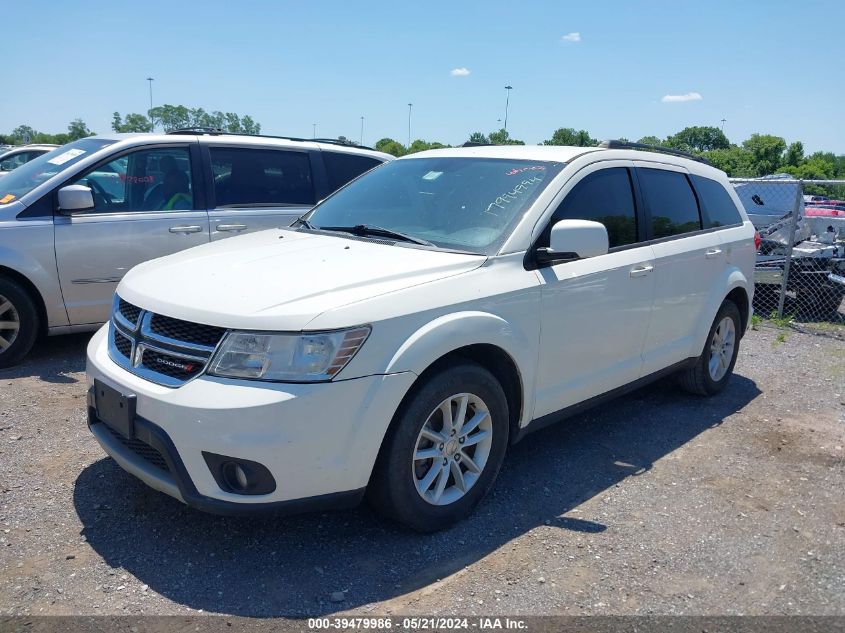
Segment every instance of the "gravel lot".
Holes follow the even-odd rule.
[[[707,400],[686,396],[664,382],[532,435],[512,449],[492,495],[470,519],[443,533],[421,536],[382,522],[365,509],[280,519],[232,519],[204,515],[146,487],[106,458],[85,426],[84,351],[87,335],[44,340],[26,364],[0,373],[0,614],[186,614],[201,611],[253,616],[326,614],[340,611],[362,614],[845,614],[845,340],[790,332],[765,328],[750,333],[743,342],[736,375],[723,395]]]

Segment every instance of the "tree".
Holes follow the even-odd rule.
[[[755,132],[750,138],[743,142],[743,148],[752,153],[755,175],[760,176],[775,173],[781,166],[783,162],[783,154],[786,148],[786,143],[784,139],[778,136],[757,134]]]
[[[160,124],[166,132],[175,129],[190,127],[190,114],[188,109],[184,106],[176,106],[167,104],[150,109],[148,113],[151,120]]]
[[[149,113],[150,119],[161,124],[165,131],[183,128],[199,127],[216,128],[221,129],[227,132],[243,134],[259,134],[262,126],[248,115],[241,117],[237,113],[216,111],[207,112],[202,108],[190,108],[180,105],[165,104],[151,109]]]
[[[404,145],[393,139],[388,137],[385,137],[376,142],[374,148],[378,151],[385,152],[397,157],[407,154],[407,150]]]
[[[724,171],[731,177],[752,177],[757,175],[754,164],[754,158],[751,152],[738,146],[734,145],[727,149],[720,149],[712,150],[703,154],[715,167]]]
[[[490,140],[487,136],[480,132],[473,132],[469,137],[468,142],[473,143],[482,144],[487,145],[485,144],[490,144]]]
[[[437,142],[428,142],[420,139],[416,139],[418,140],[413,141],[410,147],[408,148],[407,153],[410,154],[431,149],[437,149],[444,148],[450,146]]]
[[[651,135],[645,136],[639,139],[636,143],[658,146],[663,144],[663,141],[658,137]]]
[[[573,128],[559,128],[554,133],[551,139],[542,142],[543,145],[554,145],[577,146],[583,147],[590,146],[594,146],[598,144],[597,140],[592,138],[586,130],[577,131]]]
[[[90,130],[81,118],[76,118],[68,124],[68,137],[70,141],[72,141],[94,135],[95,133]]]
[[[684,129],[674,135],[668,136],[664,143],[669,147],[689,152],[704,152],[719,149],[729,149],[730,143],[725,135],[719,128],[711,126],[691,126]]]
[[[118,112],[114,112],[113,115],[112,127],[113,131],[120,133],[138,133],[151,132],[153,128],[152,122],[144,115],[136,113],[129,113],[122,119]]]
[[[797,167],[804,161],[804,152],[803,145],[799,140],[789,145],[786,152],[785,163],[788,166]]]
[[[507,131],[503,128],[499,130],[492,132],[488,135],[489,142],[494,145],[525,145],[524,141],[512,139]]]

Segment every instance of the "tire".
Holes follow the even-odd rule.
[[[16,364],[22,360],[31,349],[36,339],[40,327],[38,313],[31,297],[18,283],[8,278],[0,277],[0,368],[8,367]]]
[[[722,391],[731,377],[737,358],[741,336],[741,317],[737,307],[731,300],[725,300],[719,310],[709,331],[706,343],[702,352],[691,367],[681,372],[680,377],[680,383],[683,389],[691,393],[704,396],[710,396]],[[714,361],[718,368],[716,372],[711,371],[711,361],[713,357],[714,346],[718,347],[722,338],[716,339],[720,326],[732,329],[733,337],[730,352],[724,355],[725,362]],[[730,320],[732,326],[727,326],[726,320]]]
[[[500,384],[489,371],[472,362],[460,361],[458,365],[446,366],[425,378],[406,396],[396,413],[383,442],[368,489],[368,501],[376,512],[420,532],[431,532],[443,529],[468,516],[492,487],[506,453],[509,430],[507,399]],[[460,431],[448,434],[444,411],[449,410],[456,423],[461,406],[466,411],[463,427],[471,429],[463,436]]]

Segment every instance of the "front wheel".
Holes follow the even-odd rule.
[[[492,486],[504,458],[508,441],[508,405],[502,387],[491,373],[475,363],[463,362],[433,374],[406,397],[396,414],[381,449],[368,492],[369,503],[381,514],[422,532],[436,531],[468,516]]]
[[[720,392],[726,385],[732,374],[737,358],[741,333],[741,317],[737,307],[731,300],[725,300],[719,310],[709,332],[704,349],[693,365],[681,373],[680,378],[681,385],[685,390],[695,394],[707,396]]]
[[[19,284],[9,279],[0,277],[0,368],[9,367],[19,362],[31,349],[36,339],[39,327],[38,313],[30,296]]]

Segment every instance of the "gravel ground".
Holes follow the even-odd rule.
[[[722,395],[706,400],[681,394],[666,381],[532,435],[512,449],[493,493],[470,519],[441,534],[422,536],[380,521],[366,509],[279,519],[235,519],[206,516],[144,486],[105,457],[85,426],[84,335],[45,340],[25,365],[0,372],[0,614],[187,614],[199,611],[254,616],[348,613],[375,614],[845,614],[845,340],[763,328],[744,338],[735,377]]]

